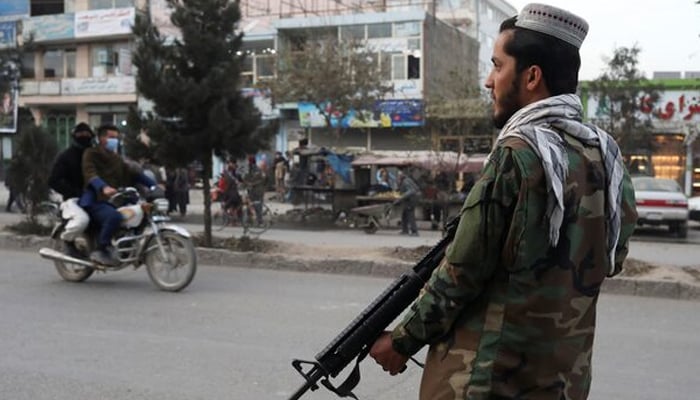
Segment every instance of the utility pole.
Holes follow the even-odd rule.
[[[692,188],[693,166],[693,144],[698,135],[698,131],[697,127],[689,124],[684,126],[686,135],[684,140],[684,144],[686,148],[686,157],[685,180],[685,192],[686,196],[691,197],[692,195]]]

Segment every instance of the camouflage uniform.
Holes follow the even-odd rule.
[[[425,344],[430,344],[419,398],[428,400],[457,399],[585,399],[589,392],[591,377],[591,361],[595,322],[595,309],[601,284],[612,269],[606,247],[606,185],[600,150],[596,147],[589,147],[564,133],[569,162],[564,195],[564,218],[557,247],[550,246],[545,208],[547,196],[542,162],[526,142],[517,137],[507,138],[492,153],[481,177],[472,189],[461,210],[461,220],[454,240],[447,250],[445,257],[404,319],[392,333],[393,347],[402,354],[413,355]],[[619,272],[628,251],[628,242],[636,220],[634,194],[629,176],[625,170],[622,186],[622,216],[620,238],[616,250],[614,274]]]

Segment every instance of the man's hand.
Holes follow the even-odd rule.
[[[373,345],[369,354],[379,364],[392,375],[396,375],[404,370],[409,357],[403,355],[395,351],[392,345],[391,333],[385,330]]]
[[[118,192],[117,191],[115,188],[114,188],[108,185],[103,187],[102,192],[106,197],[110,197]]]

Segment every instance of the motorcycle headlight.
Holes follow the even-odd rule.
[[[160,198],[154,200],[153,203],[157,211],[162,213],[166,213],[168,209],[169,204],[167,199]]]

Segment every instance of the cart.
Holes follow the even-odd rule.
[[[354,225],[363,229],[366,234],[373,234],[381,227],[387,227],[391,218],[393,209],[397,201],[390,202],[370,205],[352,208],[350,211],[351,218],[355,220]]]

